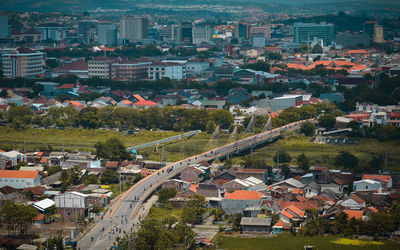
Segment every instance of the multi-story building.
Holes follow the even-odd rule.
[[[235,28],[235,37],[242,40],[248,40],[249,38],[250,32],[249,28],[249,24],[247,23],[237,23],[236,27]]]
[[[78,22],[78,36],[86,42],[93,42],[97,31],[97,27],[99,23],[98,20],[82,20]]]
[[[0,37],[5,37],[9,36],[10,32],[9,33],[8,17],[9,16],[0,16]]]
[[[364,23],[364,33],[370,36],[371,37],[373,36],[374,32],[374,26],[378,23],[375,21],[368,21]]]
[[[44,67],[43,69],[44,61],[44,53],[35,51],[31,49],[27,48],[19,48],[11,51],[2,55],[2,60],[3,76],[8,78],[25,77],[33,77],[44,73]]]
[[[201,71],[206,69],[210,67],[210,63],[207,61],[201,61],[198,60],[194,61],[190,61],[186,63],[186,71],[188,75],[200,75]]]
[[[252,47],[261,48],[265,46],[266,38],[265,40],[265,35],[262,33],[255,33],[251,34],[251,41]]]
[[[121,38],[125,40],[131,41],[136,41],[140,40],[145,39],[148,37],[148,27],[149,23],[147,18],[145,17],[133,16],[126,16],[121,19],[120,24],[120,28]]]
[[[376,43],[383,43],[384,41],[383,30],[383,26],[381,25],[375,24],[374,28],[373,41]]]
[[[184,64],[175,63],[167,62],[156,62],[149,66],[148,71],[148,78],[152,80],[156,80],[166,78],[174,79],[179,80],[186,77],[186,68]]]
[[[42,33],[42,39],[45,40],[49,40],[60,41],[66,39],[67,26],[57,23],[46,23],[35,27],[36,30]]]
[[[271,39],[270,25],[265,25],[263,26],[251,26],[250,29],[250,35],[254,34],[258,34],[260,33],[264,34],[265,39]]]
[[[181,35],[181,31],[178,24],[174,24],[170,26],[163,26],[159,28],[159,39],[164,42],[182,41]]]
[[[365,34],[353,34],[348,32],[344,32],[346,33],[343,33],[336,35],[336,44],[341,45],[345,47],[350,47],[362,45],[365,46],[369,46],[370,44],[370,39],[369,35]]]
[[[111,23],[101,23],[97,25],[98,39],[98,43],[104,45],[115,45],[117,42],[117,30],[115,25]]]
[[[124,61],[120,62],[117,62],[112,64],[112,77],[113,79],[124,80],[138,80],[147,78],[148,74],[148,70],[149,66],[153,63],[149,62],[129,61]]]
[[[197,25],[192,28],[192,43],[197,45],[211,40],[212,36],[212,30],[209,24],[201,24],[201,25]]]
[[[386,122],[388,124],[390,124],[396,127],[400,128],[400,110],[394,110],[388,114]]]
[[[97,77],[105,79],[111,79],[112,75],[112,64],[117,60],[113,58],[101,57],[97,57],[88,61],[88,74],[89,78],[92,77]]]
[[[191,22],[184,22],[179,24],[180,35],[181,41],[185,42],[186,43],[192,44],[193,41],[192,32],[193,27]]]
[[[294,26],[294,41],[295,43],[304,44],[311,44],[314,40],[315,39],[322,39],[324,44],[325,44],[329,45],[334,39],[334,28],[333,24],[319,23],[321,24],[311,23],[295,23]]]

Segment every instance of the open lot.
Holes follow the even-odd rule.
[[[332,249],[339,249],[343,250],[358,249],[369,250],[378,249],[382,250],[387,249],[400,249],[400,244],[397,242],[388,240],[376,242],[377,241],[359,240],[352,240],[352,241],[336,237],[312,237],[294,236],[286,233],[272,238],[248,238],[228,237],[220,236],[220,244],[218,245],[218,249],[235,250],[253,250],[265,249],[272,250],[295,250],[304,249],[304,245],[311,245],[315,247],[312,249],[321,249],[325,250]]]

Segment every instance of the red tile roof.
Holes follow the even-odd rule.
[[[115,161],[109,161],[106,163],[106,167],[113,168],[117,168],[119,166],[119,162]]]
[[[142,177],[146,177],[149,173],[149,170],[147,169],[142,169],[141,172]]]
[[[88,70],[88,63],[83,59],[81,59],[74,62],[69,63],[59,67],[56,69],[54,70],[57,72],[65,71],[78,70],[83,71]]]
[[[27,179],[27,178],[31,179],[35,179],[38,175],[39,172],[37,171],[28,171],[10,170],[0,170],[0,178],[22,178]]]
[[[286,210],[282,210],[280,213],[290,219],[294,218],[294,215],[293,215],[287,211]]]
[[[190,186],[190,190],[196,193],[197,191],[197,190],[198,185],[197,184],[193,184]]]
[[[376,175],[368,174],[364,174],[362,177],[363,180],[368,179],[372,179],[370,180],[377,179],[381,181],[386,183],[390,181],[391,180],[391,176],[387,175]]]
[[[64,84],[59,87],[57,88],[60,89],[70,89],[74,88],[75,85],[73,84]]]
[[[156,102],[143,100],[141,101],[136,102],[132,105],[137,106],[154,106],[157,104],[155,103]]]
[[[263,194],[257,191],[243,190],[237,190],[232,193],[228,193],[225,195],[225,199],[240,200],[260,200],[263,196]]]
[[[241,169],[237,170],[237,173],[265,173],[266,171],[266,169]]]
[[[289,229],[293,226],[289,223],[284,223],[281,219],[273,226],[276,227],[282,227],[284,229]]]
[[[23,191],[25,193],[31,193],[35,195],[40,195],[42,194],[47,190],[43,187],[32,187],[28,188],[24,188]]]
[[[344,210],[342,211],[348,215],[348,219],[354,218],[357,219],[361,219],[363,215],[363,211],[349,210]]]
[[[286,210],[290,210],[301,217],[304,217],[305,214],[304,211],[302,211],[297,207],[294,205],[289,206]]]
[[[360,204],[363,204],[365,201],[356,195],[353,195],[349,198],[351,198]]]

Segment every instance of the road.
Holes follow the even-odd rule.
[[[94,228],[87,233],[82,239],[78,241],[78,246],[81,250],[88,249],[108,249],[112,247],[114,241],[117,236],[122,236],[124,231],[129,232],[133,226],[137,226],[138,222],[136,218],[140,211],[144,209],[142,206],[144,200],[151,195],[152,192],[166,180],[178,174],[187,167],[205,160],[209,161],[214,159],[223,157],[228,154],[232,154],[243,149],[267,140],[279,137],[282,130],[298,130],[302,121],[293,123],[268,131],[258,134],[227,144],[204,153],[187,158],[170,164],[141,180],[124,193],[118,199]]]

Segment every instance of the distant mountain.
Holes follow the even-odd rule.
[[[361,6],[365,6],[365,8],[376,6],[384,8],[388,8],[392,6],[400,6],[400,1],[396,0],[353,0],[355,1],[347,0],[0,0],[1,10],[22,11],[40,11],[44,12],[53,11],[61,11],[65,12],[72,11],[79,11],[95,9],[99,7],[105,9],[127,9],[141,3],[174,4],[222,4],[229,5],[229,3],[233,3],[246,5],[250,3],[264,5],[270,3],[289,5],[332,5],[337,4],[344,7]]]

